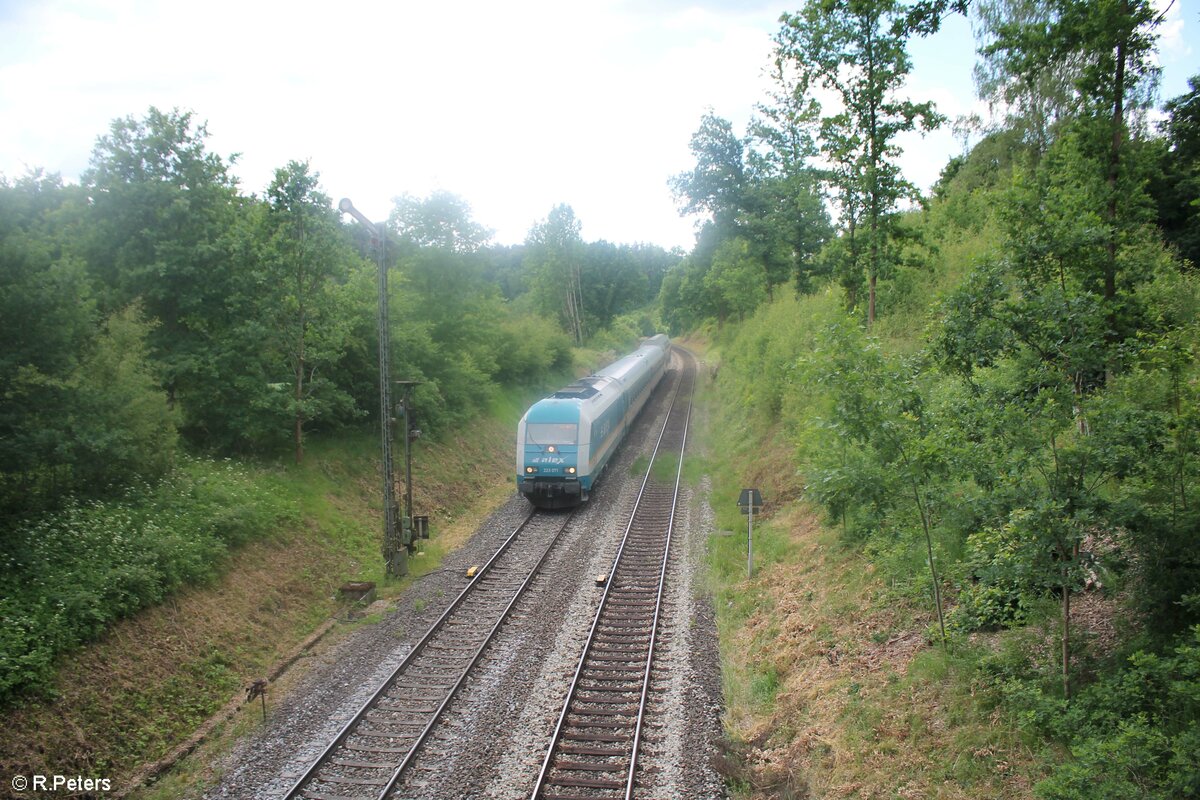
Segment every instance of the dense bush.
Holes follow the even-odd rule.
[[[1006,704],[1025,728],[1068,744],[1074,759],[1055,767],[1053,774],[1034,789],[1043,800],[1176,800],[1200,795],[1200,625],[1180,636],[1172,646],[1160,652],[1140,649],[1095,682],[1082,689],[1070,702],[1039,681],[1037,675],[1026,668],[1015,673],[994,675],[1005,697]]]
[[[294,515],[296,511],[278,497],[256,486],[245,472],[228,462],[188,460],[157,483],[134,482],[115,500],[74,501],[56,513],[20,524],[5,534],[0,565],[0,584],[6,588],[0,604],[0,703],[23,690],[49,688],[56,656],[100,635],[110,623],[158,602],[182,585],[209,582],[218,574],[229,547],[269,534],[274,525]]]
[[[548,374],[562,370],[570,366],[572,359],[570,339],[563,331],[551,322],[537,317],[528,316],[512,318],[501,323],[499,337],[496,343],[495,357],[497,365],[496,379],[510,385],[519,385],[538,381]]]

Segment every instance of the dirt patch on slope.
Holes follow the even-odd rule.
[[[55,699],[27,700],[4,714],[5,735],[0,743],[0,772],[7,774],[76,775],[113,778],[114,787],[140,764],[166,751],[242,688],[257,678],[286,648],[291,632],[311,626],[334,607],[332,599],[341,570],[333,555],[296,533],[250,544],[231,557],[227,573],[210,587],[184,591],[164,604],[115,625],[102,640],[64,659],[55,684]]]
[[[787,526],[798,553],[785,564],[774,565],[755,578],[764,600],[723,649],[750,675],[768,676],[773,689],[762,692],[757,707],[732,710],[727,723],[732,742],[727,767],[730,776],[749,785],[748,797],[829,798],[1031,798],[1031,785],[1011,767],[1022,758],[1019,744],[1000,720],[972,715],[970,698],[958,697],[927,634],[934,622],[932,611],[895,597],[863,556],[840,547],[834,535],[803,507],[782,514],[779,523]]]
[[[208,586],[185,589],[161,604],[113,625],[102,639],[62,657],[52,698],[28,698],[5,710],[0,718],[0,775],[64,775],[111,779],[114,793],[127,789],[130,777],[189,738],[212,714],[240,696],[321,623],[338,612],[337,586],[360,575],[360,564],[378,558],[378,467],[370,457],[325,464],[312,452],[307,459],[334,487],[324,501],[340,515],[326,524],[355,527],[361,551],[348,554],[345,534],[332,532],[312,517],[270,539],[245,544],[228,557],[222,576]],[[474,426],[470,435],[422,446],[419,459],[414,459],[414,508],[431,516],[437,553],[452,551],[473,529],[469,522],[510,494],[509,426],[490,420]],[[463,453],[472,454],[472,470],[462,470]],[[0,779],[0,797],[9,797],[9,781]]]

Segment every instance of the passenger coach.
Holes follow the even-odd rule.
[[[660,334],[645,340],[638,350],[534,404],[522,418],[518,426],[517,449],[517,484],[520,491],[533,505],[544,508],[568,507],[585,501],[595,482],[665,371],[669,355],[670,338]]]

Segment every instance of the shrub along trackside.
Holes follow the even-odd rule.
[[[233,547],[270,534],[277,526],[296,522],[297,506],[257,483],[248,471],[233,463],[185,458],[177,469],[155,483],[133,483],[115,500],[73,501],[60,511],[18,525],[9,533],[6,563],[0,564],[0,582],[7,588],[0,604],[4,625],[0,632],[0,704],[27,690],[46,689],[51,685],[56,657],[98,637],[115,621],[157,603],[182,586],[209,584],[219,573],[226,554]]]

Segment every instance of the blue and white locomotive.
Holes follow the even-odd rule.
[[[517,439],[516,478],[519,490],[533,505],[543,508],[559,508],[575,505],[586,500],[592,487],[665,371],[669,357],[670,338],[661,334],[645,340],[636,351],[581,379],[533,405],[520,420]]]

